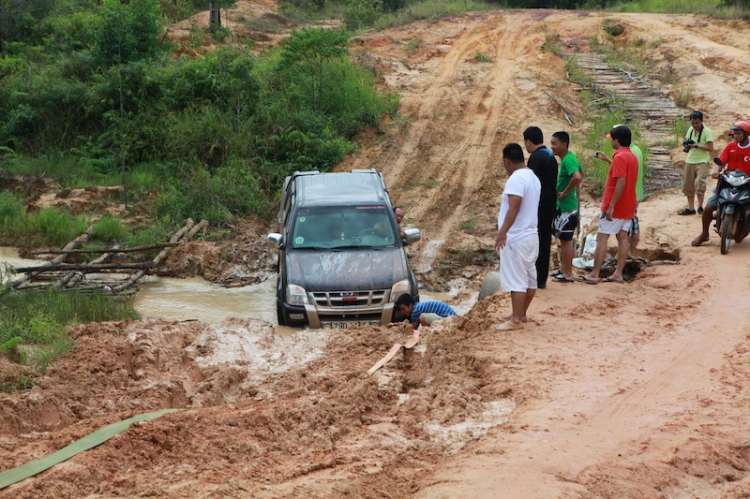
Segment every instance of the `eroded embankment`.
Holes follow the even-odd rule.
[[[184,495],[194,491],[196,480],[203,491],[227,489],[230,478],[255,494],[285,491],[299,477],[321,469],[327,492],[375,492],[386,473],[393,493],[403,495],[415,490],[419,470],[429,469],[442,454],[454,452],[506,419],[513,407],[510,390],[492,372],[493,362],[476,354],[496,319],[486,309],[496,310],[505,299],[498,296],[480,303],[470,314],[424,331],[420,345],[400,355],[371,377],[365,372],[396,343],[412,335],[408,325],[366,327],[342,332],[304,331],[287,339],[275,335],[270,325],[254,321],[229,320],[220,326],[162,321],[93,324],[76,329],[72,334],[79,340],[74,350],[30,392],[2,396],[2,426],[0,469],[7,469],[46,455],[108,423],[136,414],[166,407],[187,409],[147,423],[137,423],[122,435],[43,474],[3,491],[16,497],[79,496],[95,493],[131,495],[150,482],[150,490],[163,495]],[[307,483],[304,490],[314,493],[315,486]]]

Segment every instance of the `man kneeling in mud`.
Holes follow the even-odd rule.
[[[430,301],[415,303],[413,297],[408,294],[403,294],[396,300],[396,307],[404,316],[409,317],[409,321],[415,330],[421,325],[425,327],[429,326],[435,321],[451,316],[457,316],[457,313],[448,305],[439,301]]]

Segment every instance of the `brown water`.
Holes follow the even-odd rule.
[[[179,320],[199,320],[204,322],[217,324],[229,317],[260,319],[276,325],[275,290],[275,280],[270,278],[260,284],[236,288],[224,288],[210,283],[201,278],[177,279],[150,276],[140,282],[140,290],[135,296],[134,306],[142,316],[161,317]]]
[[[139,281],[140,291],[135,295],[134,305],[139,314],[144,317],[159,317],[182,321],[196,320],[212,324],[219,324],[229,317],[260,319],[273,324],[279,334],[291,334],[299,329],[278,326],[275,305],[275,275],[269,275],[268,279],[258,284],[237,288],[225,288],[211,283],[201,278],[178,279],[148,276]],[[14,248],[0,246],[0,263],[5,262],[15,267],[41,265],[45,260],[20,258]],[[460,315],[466,311],[463,307],[457,306],[452,298],[446,294],[421,291],[420,296],[423,301],[432,300],[444,301],[454,307]]]

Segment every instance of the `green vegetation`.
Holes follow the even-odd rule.
[[[481,52],[477,51],[472,58],[475,62],[494,62],[493,58]]]
[[[284,176],[296,170],[328,170],[357,147],[352,138],[365,127],[379,126],[380,116],[397,114],[398,98],[375,91],[373,69],[357,66],[349,55],[349,31],[315,29],[295,31],[279,50],[255,51],[253,40],[239,40],[224,26],[207,31],[193,24],[188,39],[174,47],[165,35],[164,24],[183,20],[208,7],[209,0],[0,0],[0,168],[54,178],[64,187],[125,184],[123,198],[132,210],[158,214],[160,231],[173,229],[187,217],[208,219],[214,227],[228,227],[234,218],[252,214],[268,215]],[[278,14],[238,20],[248,28],[283,33],[290,25],[328,17],[342,18],[348,30],[378,28],[472,11],[502,8],[585,8],[671,12],[704,12],[741,16],[747,13],[749,0],[711,0],[707,3],[646,0],[631,2],[564,0],[293,0],[283,3]],[[658,42],[635,37],[629,46],[617,46],[613,36],[593,41],[642,74],[649,74],[640,52]],[[559,53],[556,37],[547,35],[543,49]],[[210,40],[221,47],[203,54],[195,51]],[[422,41],[416,37],[405,44],[409,53],[418,49]],[[678,99],[690,100],[690,88],[677,88]],[[489,55],[478,52],[473,57],[478,62],[491,62]],[[223,0],[214,3],[225,10],[232,2]],[[662,71],[665,82],[672,77],[669,71]],[[3,216],[5,226],[16,223]]]
[[[582,101],[586,106],[586,111],[591,121],[586,136],[571,138],[574,142],[582,146],[574,148],[580,151],[586,151],[586,154],[576,154],[585,174],[584,182],[588,190],[595,194],[601,193],[609,167],[608,163],[593,158],[587,151],[602,151],[611,158],[614,152],[609,142],[605,137],[615,124],[627,124],[635,138],[635,142],[642,149],[645,161],[647,157],[647,147],[637,139],[641,136],[639,123],[628,120],[625,115],[623,103],[612,94],[603,94],[594,90],[589,79],[579,68],[575,57],[571,57],[566,62],[566,69],[570,80],[580,85],[583,89],[579,94]]]
[[[502,3],[497,2],[476,0],[425,0],[423,1],[404,2],[404,7],[397,10],[385,11],[373,19],[369,25],[364,25],[356,29],[371,27],[378,29],[382,29],[387,27],[403,25],[422,20],[436,20],[444,16],[459,15],[471,11],[480,11],[497,9],[502,7]],[[351,27],[347,24],[348,29],[355,29]],[[367,3],[371,0],[363,0]],[[352,3],[357,3],[357,0]]]
[[[476,215],[472,215],[461,223],[460,227],[468,232],[472,232],[476,229],[478,221],[478,217]]]
[[[73,342],[68,336],[67,331],[77,325],[91,322],[133,319],[137,319],[138,315],[128,301],[115,301],[108,297],[96,294],[85,294],[53,290],[23,293],[10,291],[3,274],[8,272],[0,269],[0,355],[43,373],[73,346]],[[24,372],[13,382],[3,381],[0,391],[11,391],[30,388],[34,380],[28,372]]]
[[[750,0],[712,0],[708,1],[690,0],[636,0],[634,1],[618,2],[614,4],[611,10],[622,12],[647,12],[681,14],[707,14],[719,18],[736,18],[746,16],[750,7]]]
[[[88,222],[84,216],[72,217],[68,214],[49,208],[40,210],[27,216],[21,200],[7,192],[0,192],[0,233],[5,237],[26,245],[43,245],[62,246],[79,236],[88,226]]]
[[[0,193],[0,234],[6,239],[14,241],[19,246],[33,247],[37,246],[54,247],[61,247],[77,237],[90,226],[91,220],[83,216],[74,217],[69,214],[52,209],[43,209],[30,214],[26,213],[21,199],[6,191]],[[91,247],[100,247],[117,243],[127,246],[140,246],[163,242],[169,238],[173,224],[165,216],[149,226],[136,229],[124,224],[119,218],[104,216],[95,223],[91,238]]]
[[[340,30],[312,29],[295,30],[280,49],[256,55],[246,44],[224,46],[200,56],[173,58],[162,32],[159,6],[167,3],[154,0],[67,2],[49,0],[50,8],[24,31],[13,30],[14,41],[3,41],[0,57],[0,167],[11,171],[52,177],[65,187],[126,184],[128,203],[177,226],[187,218],[206,219],[214,226],[225,226],[238,216],[269,213],[284,177],[295,170],[328,170],[356,148],[352,137],[366,126],[378,126],[382,114],[397,115],[398,98],[376,91],[372,71],[355,65],[348,54],[349,34]],[[186,12],[184,2],[174,2],[173,15]],[[214,42],[223,37],[220,30],[213,30]],[[16,0],[0,0],[16,7]],[[2,223],[14,225],[6,216]]]

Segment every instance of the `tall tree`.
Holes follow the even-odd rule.
[[[160,8],[157,0],[131,0],[127,3],[123,3],[119,0],[102,0],[100,11],[102,19],[101,25],[97,31],[94,53],[100,63],[109,64],[131,62],[156,55],[163,46],[160,36],[163,32],[161,21]]]

